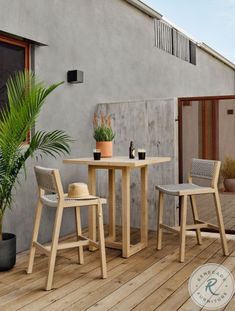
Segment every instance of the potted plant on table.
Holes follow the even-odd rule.
[[[224,180],[223,179],[224,186],[226,191],[231,192],[235,192],[235,159],[228,157],[226,157],[223,163],[221,171],[221,175],[223,176]]]
[[[94,114],[93,122],[94,132],[93,136],[96,141],[96,149],[99,149],[101,152],[101,157],[112,157],[113,151],[113,142],[112,142],[115,136],[115,134],[112,128],[111,123],[111,116],[109,115],[105,116],[104,114],[99,114],[101,115]]]
[[[5,110],[0,111],[0,271],[8,270],[14,266],[16,258],[16,238],[14,234],[2,232],[4,215],[6,210],[10,207],[13,199],[13,192],[16,182],[19,182],[19,176],[22,171],[25,173],[25,163],[28,158],[34,156],[36,152],[40,155],[47,155],[54,156],[69,153],[70,149],[69,144],[71,140],[69,136],[63,131],[57,130],[50,132],[38,131],[31,137],[31,141],[27,145],[25,141],[31,128],[33,127],[47,96],[62,83],[51,85],[47,88],[37,79],[33,73],[25,71],[26,72],[18,72],[8,80],[7,85],[8,105]]]

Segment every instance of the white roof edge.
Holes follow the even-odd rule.
[[[213,49],[203,42],[202,42],[199,43],[198,41],[197,46],[209,54],[213,56],[222,62],[230,67],[235,70],[235,64]]]
[[[129,3],[135,7],[151,17],[159,19],[163,18],[162,17],[162,15],[141,1],[139,0],[124,0]]]
[[[153,18],[161,19],[166,23],[175,28],[192,41],[200,48],[206,52],[222,62],[234,70],[235,70],[235,64],[213,49],[204,43],[203,42],[199,42],[190,35],[176,25],[171,22],[165,18],[161,14],[150,7],[141,1],[139,0],[124,0],[129,3],[149,16]]]
[[[164,18],[160,19],[172,27],[176,29],[189,39],[194,43],[200,48],[206,52],[222,62],[228,66],[235,70],[235,64],[222,55],[218,52],[203,42],[199,42],[198,40],[194,38],[184,30],[180,28],[176,25],[170,21],[163,17]]]
[[[194,43],[197,44],[199,41],[195,38],[193,38],[193,36],[185,31],[184,29],[180,28],[180,27],[163,16],[161,20],[161,21],[165,23],[169,26],[175,29],[189,39]]]

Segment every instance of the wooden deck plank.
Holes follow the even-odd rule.
[[[225,308],[223,308],[223,310],[224,311],[234,311],[235,307],[235,295],[234,295],[230,302],[229,302]],[[235,268],[232,272],[232,274],[235,280]],[[218,310],[218,311],[222,311],[222,310]]]
[[[182,305],[179,309],[179,311],[198,311],[202,309],[194,303],[190,297],[188,297],[188,298]],[[227,259],[225,256],[223,262],[220,263],[224,265],[229,269],[229,270],[234,272],[233,267],[231,267],[231,262],[233,266],[235,263],[234,253],[233,251]],[[234,245],[234,241],[229,241],[228,244],[230,249],[234,249],[235,243]],[[217,262],[212,259],[208,262],[212,262],[215,263]],[[230,267],[228,267],[228,261],[227,261],[229,258],[230,263]],[[233,298],[230,303],[234,304]],[[223,308],[221,309],[217,309],[218,311],[223,310],[225,309]],[[235,308],[235,303],[233,306],[233,311]],[[217,263],[219,263],[218,261]]]
[[[89,309],[93,310],[93,308],[96,310],[107,310],[111,307],[113,302],[117,299],[121,298],[121,292],[127,292],[127,288],[129,291],[129,284],[136,284],[136,279],[138,279],[138,276],[146,277],[145,273],[150,277],[155,269],[159,269],[160,270],[169,267],[169,263],[172,259],[172,257],[177,258],[176,252],[175,252],[178,247],[173,247],[170,245],[160,252],[156,252],[154,244],[154,250],[155,254],[152,254],[151,257],[145,259],[144,262],[142,261],[141,265],[136,260],[134,263],[134,268],[132,263],[131,265],[132,267],[131,271],[132,275],[127,276],[126,271],[113,280],[106,286],[99,289],[93,287],[94,291],[87,292],[87,296],[82,299],[83,300],[76,298],[77,302],[67,309],[70,310],[86,310],[95,303],[95,305]],[[189,248],[196,243],[194,242],[196,241],[190,240],[187,245]],[[102,299],[105,300],[98,301]]]
[[[86,282],[90,282],[89,276],[89,272],[94,270],[95,272],[94,278],[99,278],[100,274],[99,252],[92,253],[87,251],[85,254],[85,264],[81,266],[77,264],[77,260],[75,261],[71,260],[70,264],[65,262],[61,265],[56,264],[55,283],[55,287],[60,287],[67,284],[67,283],[71,283],[79,278],[83,278]],[[15,310],[15,305],[22,307],[38,298],[42,297],[53,292],[47,292],[43,290],[44,286],[44,279],[46,279],[46,272],[40,274],[40,276],[35,274],[29,275],[33,278],[33,282],[30,278],[31,283],[19,288],[19,286],[16,291],[11,291],[8,295],[0,297],[0,310]],[[120,256],[120,251],[112,250],[109,249],[107,252],[107,261],[111,261]],[[45,266],[45,271],[48,269],[47,264],[48,261],[46,261]],[[77,254],[75,250],[73,250],[74,256],[76,256],[75,253]],[[135,234],[133,234],[134,241],[136,239]],[[75,286],[77,289],[76,281]],[[30,277],[26,275],[26,278]],[[88,276],[87,278],[83,276]]]
[[[189,296],[188,287],[188,279],[190,276],[189,274],[189,277],[184,281],[182,285],[177,288],[160,306],[154,309],[155,310],[160,311],[171,310],[171,308],[175,308],[177,311],[181,306],[182,308],[182,301],[184,301],[190,298]],[[216,254],[204,262],[204,263],[211,262],[219,264],[223,264],[223,265],[228,267],[229,269],[228,261],[230,261],[230,266],[234,267],[235,266],[235,262],[233,259],[231,260],[232,257],[227,258],[227,257],[222,256],[222,253],[220,249]],[[190,306],[192,311],[195,306],[194,302],[190,299],[191,303]]]
[[[225,227],[225,229],[234,230],[235,230],[235,202],[234,198],[235,198],[233,193],[220,193],[220,197],[223,216]],[[200,217],[199,218],[215,224],[217,223],[217,220],[214,206],[213,199],[211,195],[198,195],[200,196],[196,196],[196,200],[198,208],[199,215]],[[192,215],[190,207],[188,210],[188,223],[192,222]],[[190,202],[188,202],[188,206],[190,206]]]
[[[8,292],[8,294],[0,297],[0,311],[5,311],[16,310],[15,306],[22,307],[32,301],[41,296],[45,295],[46,291],[44,291],[45,285],[46,275],[45,270],[43,274],[40,273],[40,277],[32,274],[33,281],[30,274],[30,281],[29,285],[26,281],[26,286],[22,281],[21,285],[17,286],[17,289],[12,291]],[[100,273],[99,266],[100,268],[99,256],[98,252],[92,254],[92,256],[89,256],[89,252],[87,250],[85,257],[85,265],[79,265],[75,262],[67,264],[56,265],[55,272],[56,276],[54,280],[59,279],[56,286],[61,286],[74,280],[82,277],[87,274],[92,270],[96,269],[97,272],[95,277],[99,277]],[[107,253],[107,261],[113,260],[116,256],[120,255],[116,252],[115,255],[113,250],[109,250]],[[88,254],[89,259],[86,257]],[[47,262],[46,265],[47,268]]]
[[[160,293],[156,290],[160,288],[165,290],[165,295],[169,295],[170,291],[174,288],[178,288],[179,283],[183,281],[185,276],[192,272],[198,265],[202,264],[204,258],[207,257],[208,253],[212,253],[216,252],[217,248],[214,240],[211,244],[207,244],[202,247],[200,253],[195,253],[195,256],[190,258],[182,264],[178,263],[178,270],[177,267],[177,262],[175,265],[175,269],[172,269],[170,274],[168,269],[168,271],[162,271],[165,273],[154,275],[149,281],[145,283],[129,296],[125,298],[125,302],[123,301],[110,310],[122,310],[124,303],[126,304],[129,309],[136,307],[135,310],[143,310],[143,307],[147,305],[148,310],[154,310],[156,302],[160,303],[164,296],[164,293]],[[152,300],[155,303],[151,303]]]
[[[24,259],[19,262],[17,254],[17,261],[16,266],[11,270],[7,272],[3,272],[4,276],[1,280],[1,284],[5,285],[0,287],[0,297],[1,297],[19,287],[20,285],[30,283],[34,280],[41,277],[45,277],[48,269],[47,265],[48,261],[48,257],[42,254],[36,253],[34,266],[33,273],[28,275],[26,271],[28,263],[28,251],[26,256],[24,256]],[[60,267],[66,264],[77,264],[77,255],[76,250],[68,250],[67,252],[63,251],[58,251],[56,271],[60,269]],[[87,252],[87,257],[92,253]],[[69,241],[73,240],[70,237],[68,240]]]
[[[155,277],[155,283],[162,282],[167,278],[170,278],[176,271],[183,266],[178,262],[178,257],[177,251],[165,256],[165,258],[161,261],[156,263],[142,273],[138,275],[133,279],[128,282],[123,286],[101,301],[100,301],[94,306],[89,309],[89,311],[94,310],[98,311],[111,309],[115,305],[120,302],[126,300],[128,295],[138,288],[141,287]],[[195,247],[195,241],[190,241],[191,243],[187,249],[188,253],[188,258],[194,257],[201,251],[202,247]],[[209,245],[206,242],[203,247],[205,248]],[[123,305],[120,306],[123,308]]]
[[[233,252],[230,257],[226,258],[223,263],[222,263],[224,267],[225,267],[229,270],[230,270],[234,278],[235,274],[235,257],[234,259],[235,252]],[[224,307],[220,309],[216,309],[219,311],[221,311],[225,309]],[[206,309],[204,308],[202,308],[202,311],[206,311]],[[234,311],[235,307],[233,304],[233,309]]]
[[[46,305],[48,310],[56,310],[66,307],[88,295],[93,295],[92,289],[94,290],[105,287],[104,285],[108,284],[108,291],[113,286],[112,282],[113,283],[121,286],[120,279],[120,275],[124,274],[126,278],[127,277],[131,277],[133,275],[133,271],[129,271],[134,265],[138,264],[140,265],[144,260],[146,265],[148,262],[148,257],[150,262],[152,262],[157,259],[153,255],[154,253],[153,248],[155,248],[155,242],[153,238],[150,242],[150,246],[147,250],[140,252],[138,257],[134,256],[127,260],[120,257],[116,258],[112,263],[112,265],[108,265],[108,278],[101,283],[100,280],[91,275],[83,276],[87,283],[81,284],[81,279],[78,287],[77,282],[73,284],[69,284],[62,288],[57,290],[53,295],[48,295],[48,299],[37,300],[32,306],[38,308]],[[167,253],[173,245],[167,244],[166,243]],[[81,301],[79,301],[79,310],[81,310]],[[105,293],[104,288],[101,293]],[[160,256],[164,257],[164,253]],[[28,310],[25,307],[24,311]],[[115,282],[116,279],[119,282]],[[89,282],[87,282],[88,278]]]
[[[46,277],[47,263],[47,257],[43,255],[37,256],[33,274],[28,275],[24,272],[28,262],[28,251],[18,255],[16,267],[11,271],[0,274],[0,311],[36,311],[40,310],[53,311],[111,310],[121,310],[125,311],[132,310],[172,310],[190,311],[197,310],[189,297],[188,290],[188,280],[192,272],[201,264],[208,262],[216,262],[225,264],[235,272],[235,259],[234,255],[235,245],[235,238],[230,236],[229,247],[232,256],[227,258],[222,256],[218,234],[211,234],[203,233],[203,242],[202,246],[196,245],[195,233],[188,233],[186,247],[186,263],[178,263],[179,240],[177,234],[164,233],[163,246],[161,251],[156,251],[156,232],[149,232],[149,247],[127,259],[122,258],[119,250],[107,249],[108,271],[108,278],[104,280],[100,279],[100,272],[99,253],[85,252],[85,265],[77,265],[77,250],[62,250],[56,264],[55,283],[55,289],[49,292],[43,290]],[[235,297],[227,306],[226,311],[235,309]],[[133,234],[133,241],[137,240],[138,234],[136,229]],[[70,235],[69,240],[73,239]]]

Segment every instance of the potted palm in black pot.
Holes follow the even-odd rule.
[[[56,130],[51,132],[39,131],[35,131],[28,144],[25,144],[26,137],[34,125],[47,96],[62,83],[50,85],[48,88],[41,82],[36,77],[33,73],[26,71],[24,72],[17,72],[14,76],[9,78],[7,85],[8,105],[6,109],[0,111],[0,271],[10,270],[14,265],[16,258],[16,238],[14,234],[8,233],[3,233],[3,221],[5,212],[11,205],[13,198],[13,190],[18,180],[19,183],[19,176],[21,172],[25,173],[25,163],[28,158],[32,157],[36,154],[41,156],[44,155],[54,156],[69,153],[70,149],[69,144],[71,141],[70,137],[62,130]]]

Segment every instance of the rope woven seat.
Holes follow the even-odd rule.
[[[64,194],[64,203],[65,207],[71,207],[71,204],[75,205],[78,203],[75,201],[89,201],[89,204],[92,205],[94,200],[99,199],[102,205],[107,203],[107,200],[104,198],[98,198],[100,197],[92,198],[71,198],[66,195],[68,194]],[[59,199],[57,194],[46,194],[41,196],[41,200],[45,206],[55,207],[58,205],[58,201]]]
[[[181,196],[186,194],[190,191],[191,194],[201,194],[205,192],[206,193],[212,193],[213,191],[214,190],[209,187],[203,187],[192,183],[185,183],[181,184],[177,184],[163,185],[156,186],[156,190],[157,189],[165,193],[170,195]]]
[[[196,231],[198,245],[202,243],[201,233],[201,229],[208,228],[219,230],[220,234],[223,252],[224,256],[229,254],[228,249],[227,242],[221,208],[219,195],[217,187],[221,162],[219,161],[199,159],[192,159],[191,166],[191,171],[188,179],[188,183],[179,184],[159,185],[155,187],[159,192],[158,218],[157,239],[157,249],[160,250],[162,246],[162,230],[164,229],[179,233],[180,235],[180,248],[179,261],[184,263],[185,257],[185,248],[186,230],[190,230],[195,229]],[[195,200],[196,195],[202,195],[205,194],[212,194],[214,198],[216,214],[218,223],[218,226],[201,220],[200,221]],[[163,223],[164,195],[180,196],[180,226],[171,227]],[[186,225],[187,213],[187,202],[188,196],[190,199],[194,223],[193,225]],[[194,178],[205,179],[210,181],[211,183],[210,187],[204,187],[192,182]]]

